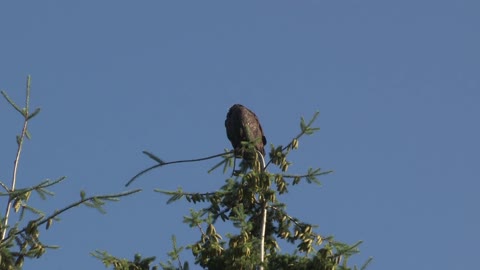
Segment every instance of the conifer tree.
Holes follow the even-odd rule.
[[[255,142],[242,142],[242,149],[227,151],[221,155],[223,160],[213,167],[209,172],[222,166],[226,175],[231,175],[219,189],[207,193],[187,192],[180,188],[174,191],[159,189],[154,190],[168,196],[167,203],[171,204],[179,200],[185,200],[199,208],[190,210],[190,214],[184,218],[184,223],[190,227],[198,229],[199,238],[185,248],[190,249],[195,259],[194,263],[205,269],[213,270],[234,269],[252,270],[257,269],[301,269],[336,270],[357,269],[357,266],[349,266],[349,258],[359,252],[358,247],[361,241],[350,245],[337,241],[331,236],[326,236],[314,230],[317,226],[301,220],[286,211],[286,206],[280,199],[298,184],[320,184],[318,177],[328,174],[332,171],[324,171],[319,168],[310,168],[305,173],[297,174],[288,173],[291,163],[288,159],[290,152],[299,148],[299,142],[304,135],[312,135],[319,128],[311,127],[318,115],[318,111],[308,123],[301,117],[300,132],[285,146],[270,145],[269,160],[264,168]],[[112,265],[116,269],[149,269],[148,266],[137,268],[142,260],[137,253],[134,262],[123,259],[119,259],[104,252],[97,251],[94,255],[103,261],[106,266]],[[164,269],[189,269],[189,263],[178,260],[185,247],[178,247],[173,236],[174,249],[168,253],[170,260],[159,264]],[[149,152],[143,152],[149,157],[154,160],[157,164],[137,174],[127,185],[139,176],[151,169],[174,163],[196,161],[207,159],[202,159],[167,162]],[[237,152],[246,153],[248,157],[257,156],[252,166],[240,166],[240,170],[234,170],[235,156]],[[295,252],[291,254],[280,253],[279,243],[281,239],[295,246]],[[216,226],[220,223],[232,224],[232,232],[224,235],[217,233]],[[359,269],[365,269],[370,262],[370,257]],[[154,256],[146,259],[153,263]],[[150,269],[158,269],[157,265]]]
[[[177,246],[175,236],[172,236],[173,249],[168,254],[169,260],[165,262],[155,263],[156,257],[144,257],[136,254],[133,260],[118,258],[103,251],[95,251],[91,254],[102,261],[105,266],[118,270],[182,269],[187,270],[194,264],[204,269],[262,269],[266,270],[281,269],[299,269],[342,270],[359,268],[349,265],[349,258],[359,252],[358,247],[361,243],[348,244],[340,242],[315,230],[316,225],[301,220],[286,211],[286,204],[281,201],[289,190],[300,184],[320,184],[318,177],[331,173],[317,168],[310,168],[305,173],[293,174],[288,172],[292,164],[288,159],[291,151],[298,149],[303,136],[312,134],[319,129],[312,126],[319,113],[315,113],[310,121],[300,120],[300,133],[284,146],[276,146],[272,144],[265,160],[263,154],[259,155],[258,142],[254,141],[241,142],[242,149],[231,150],[211,157],[189,160],[166,162],[150,152],[143,152],[158,164],[136,174],[129,183],[152,169],[175,163],[198,161],[221,156],[221,161],[209,171],[223,167],[227,179],[218,189],[206,193],[186,192],[181,189],[173,191],[155,189],[158,193],[168,196],[167,203],[174,203],[179,200],[186,200],[195,207],[183,221],[188,226],[198,229],[199,237],[186,247]],[[30,95],[31,79],[28,75],[27,82],[25,104],[22,108],[8,96],[5,91],[1,92],[6,101],[22,116],[23,124],[20,134],[16,137],[17,149],[14,159],[10,184],[1,179],[8,179],[5,175],[1,175],[0,184],[0,199],[5,207],[5,212],[0,213],[0,269],[11,270],[21,269],[26,259],[32,260],[44,256],[47,250],[58,247],[43,243],[40,236],[44,231],[49,229],[53,223],[58,221],[61,214],[82,205],[94,208],[104,213],[103,207],[107,201],[115,201],[122,197],[138,193],[139,189],[114,194],[87,196],[85,191],[80,191],[79,199],[47,215],[28,201],[33,193],[44,199],[54,196],[49,189],[63,182],[66,178],[61,176],[55,180],[46,179],[33,186],[21,187],[22,181],[17,178],[20,160],[26,140],[32,138],[27,125],[39,113],[41,109],[30,110]],[[235,153],[242,153],[242,157],[248,156],[248,164],[240,164],[238,171],[235,167]],[[224,235],[218,234],[216,227],[221,223],[229,224],[233,231]],[[295,246],[294,253],[281,253],[279,248],[284,242]],[[192,252],[195,262],[180,261],[180,253],[188,251]],[[371,261],[370,257],[359,269],[365,269]]]

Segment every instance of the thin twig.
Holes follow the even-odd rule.
[[[202,161],[214,158],[228,154],[233,153],[233,149],[232,151],[225,153],[218,154],[202,158],[195,159],[181,160],[174,161],[168,162],[159,162],[159,163],[148,168],[138,173],[133,177],[129,180],[125,186],[127,187],[136,179],[140,176],[148,172],[149,171],[162,166],[167,165],[181,163],[193,162]]]
[[[0,186],[2,186],[8,194],[9,191],[9,188],[2,182],[0,182]]]
[[[177,260],[179,265],[179,269],[182,270],[183,270],[183,267],[181,263],[180,255],[178,253],[177,255]]]
[[[17,176],[18,166],[20,159],[23,143],[27,130],[29,111],[29,103],[30,87],[31,77],[27,75],[26,98],[26,105],[23,112],[24,118],[24,122],[20,137],[19,137],[17,142],[18,144],[17,152],[15,157],[13,171],[11,188],[10,188],[9,192],[13,192],[15,189]],[[9,198],[7,206],[5,212],[5,216],[4,221],[2,227],[2,233],[1,240],[5,239],[8,223],[10,213],[12,205],[12,200]]]
[[[204,232],[202,227],[198,224],[197,223],[197,227],[198,227],[200,231],[203,236],[206,236],[206,233]]]

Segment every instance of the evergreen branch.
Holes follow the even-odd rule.
[[[90,255],[102,261],[105,266],[108,267],[112,265],[116,267],[114,267],[115,270],[117,266],[119,269],[127,269],[130,265],[128,260],[126,259],[119,259],[111,255],[105,251],[103,251],[95,250],[95,252],[91,252]]]
[[[127,196],[141,191],[141,189],[137,189],[135,190],[129,191],[116,194],[103,195],[87,197],[86,198],[82,196],[80,200],[69,205],[62,209],[55,212],[49,216],[45,217],[41,217],[40,219],[33,221],[36,227],[48,222],[63,213],[82,204],[92,201],[94,205],[98,200],[118,200],[118,198]],[[30,225],[8,236],[5,242],[10,238],[23,233],[27,233],[31,225]]]
[[[180,257],[180,254],[184,248],[182,247],[177,247],[176,239],[175,235],[172,235],[172,240],[173,250],[167,253],[169,257],[173,260],[177,260],[179,267],[180,270],[183,270],[183,268]]]
[[[317,169],[313,174],[309,173],[301,175],[283,174],[281,175],[285,178],[305,178],[313,176],[318,176],[328,174],[333,172],[332,170],[324,172],[317,173]]]
[[[213,224],[218,217],[224,217],[225,213],[231,210],[231,207],[227,206],[224,202],[220,203],[226,208],[222,210],[212,210],[212,208],[215,209],[218,204],[212,200],[216,196],[220,196],[224,195],[231,194],[231,192],[218,191],[212,192],[199,193],[189,192],[184,192],[180,187],[175,191],[170,191],[158,189],[154,189],[155,193],[156,192],[162,193],[171,197],[167,201],[167,205],[175,201],[179,200],[184,197],[189,202],[193,202],[194,204],[201,201],[202,202],[209,200],[212,205],[208,208],[203,209],[203,213],[211,212],[211,213],[215,212],[213,215]]]
[[[232,154],[234,150],[230,150],[225,149],[225,155],[223,156],[223,160],[218,163],[208,170],[208,173],[210,173],[219,167],[223,164],[224,164],[223,171],[224,174],[227,171],[228,167],[235,167],[234,162],[231,157],[235,155],[229,155]]]
[[[336,249],[336,253],[337,253],[340,255],[344,255],[348,257],[354,254],[359,252],[358,247],[359,245],[363,243],[363,241],[358,241],[352,245],[347,245],[347,244],[335,241],[332,241],[330,244]]]
[[[6,92],[2,91],[1,92],[1,93],[10,105],[21,114],[24,115],[24,114],[23,110],[19,107],[18,106],[7,94]]]
[[[29,105],[31,77],[27,75],[26,96],[25,105],[26,107],[22,110],[7,96],[5,92],[1,91],[3,95],[12,106],[24,116],[24,121],[20,136],[17,137],[17,147],[16,158],[15,156],[13,171],[11,187],[8,189],[13,192],[15,189],[17,177],[18,167],[22,150],[23,143],[24,139],[27,135],[27,128],[29,116]],[[9,199],[6,207],[2,227],[1,236],[1,240],[5,239],[8,223],[10,213],[12,205],[12,200]]]
[[[63,176],[58,179],[53,181],[47,180],[44,181],[37,185],[30,187],[21,189],[17,189],[13,191],[6,193],[0,193],[0,196],[4,196],[8,195],[10,196],[10,200],[12,200],[20,194],[23,194],[34,190],[38,192],[42,192],[50,195],[54,194],[50,192],[43,189],[54,185],[66,179],[66,178],[67,177]]]
[[[284,178],[292,178],[293,180],[293,185],[298,184],[302,178],[305,178],[309,183],[314,182],[317,184],[321,184],[320,183],[316,177],[332,173],[333,172],[332,170],[321,172],[320,168],[314,170],[311,168],[309,168],[307,174],[299,175],[286,174],[282,174],[283,179]]]
[[[4,183],[0,181],[0,184],[5,190],[7,193],[9,190],[9,189]]]
[[[302,238],[302,236],[307,234],[312,237],[310,238],[313,239],[317,238],[317,244],[322,244],[320,243],[324,240],[331,244],[335,243],[332,237],[324,237],[312,231],[312,227],[314,227],[315,226],[309,224],[303,223],[298,221],[298,219],[291,216],[286,213],[281,209],[275,206],[269,205],[268,207],[276,211],[289,220],[295,224],[295,226],[296,226],[302,230],[305,230],[306,233],[300,233],[300,234],[293,237],[293,239],[297,240]]]
[[[361,266],[360,270],[365,270],[370,263],[372,262],[373,258],[374,257],[369,257],[365,263]]]
[[[158,189],[154,189],[155,192],[163,193],[163,194],[171,196],[167,203],[168,204],[175,201],[181,199],[183,196],[188,202],[192,202],[195,203],[201,201],[203,202],[207,200],[212,196],[220,193],[218,192],[194,193],[184,192],[180,187],[177,191],[170,191]]]
[[[158,162],[159,163],[148,168],[143,170],[130,179],[125,186],[127,187],[136,179],[142,175],[156,168],[167,165],[180,163],[195,162],[202,161],[214,158],[225,155],[226,153],[223,153],[210,156],[201,158],[184,160],[180,160],[168,162],[165,162],[159,158],[147,151],[143,151],[143,153]],[[233,150],[228,153],[227,154],[232,153],[233,153]]]
[[[27,120],[29,120],[36,116],[41,110],[40,108],[36,108],[34,112],[30,114],[27,118]],[[27,137],[31,137],[30,136],[28,132],[28,129],[27,131]]]
[[[155,256],[143,258],[138,253],[134,255],[134,260],[130,261],[126,259],[120,259],[115,257],[111,255],[105,251],[96,250],[95,252],[91,252],[90,255],[102,261],[106,267],[112,266],[116,269],[126,269],[133,270],[150,269],[150,266],[156,258]],[[155,266],[151,268],[153,270],[159,269]]]
[[[298,139],[300,139],[304,134],[309,135],[313,133],[315,131],[320,129],[318,128],[312,128],[311,126],[318,116],[320,112],[316,111],[311,120],[306,124],[302,116],[300,125],[301,131],[288,145],[282,148],[281,149],[282,152],[288,149],[295,148],[299,147],[298,146]],[[265,168],[266,169],[272,161],[272,159],[270,159],[266,165]]]

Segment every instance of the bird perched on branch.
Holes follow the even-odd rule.
[[[225,122],[227,136],[233,147],[235,152],[235,156],[240,157],[247,161],[253,161],[256,154],[248,153],[245,149],[241,142],[248,142],[252,143],[257,151],[262,154],[262,160],[265,155],[264,147],[266,143],[266,139],[259,121],[256,115],[250,110],[244,106],[239,104],[234,104],[229,110]]]

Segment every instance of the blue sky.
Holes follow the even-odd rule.
[[[478,166],[480,149],[480,75],[479,2],[460,1],[270,1],[237,3],[221,1],[146,1],[134,3],[130,1],[17,1],[0,4],[0,87],[18,102],[23,99],[26,74],[32,75],[32,106],[43,109],[29,126],[34,139],[26,143],[20,166],[19,187],[32,185],[46,178],[68,177],[67,181],[52,189],[57,195],[45,202],[33,197],[32,202],[49,213],[77,199],[81,189],[90,194],[115,193],[141,187],[142,193],[108,205],[106,216],[84,207],[68,212],[42,236],[46,243],[60,245],[62,249],[50,251],[39,260],[26,262],[25,269],[103,269],[102,264],[88,254],[95,250],[105,250],[117,256],[131,258],[135,252],[164,259],[171,246],[170,235],[176,234],[180,245],[198,240],[198,233],[180,222],[191,206],[184,203],[166,205],[166,197],[153,192],[153,188],[174,189],[180,186],[187,191],[212,191],[224,184],[225,176],[218,172],[210,174],[205,173],[216,161],[162,168],[142,177],[127,190],[122,186],[133,174],[153,163],[140,152],[146,149],[167,160],[201,157],[217,153],[231,147],[224,130],[225,115],[231,104],[240,103],[254,110],[262,123],[268,142],[284,145],[298,133],[300,116],[310,118],[317,109],[319,132],[300,141],[300,150],[291,155],[291,172],[302,172],[311,167],[335,170],[334,174],[321,178],[323,187],[300,185],[281,199],[287,203],[289,213],[319,226],[318,232],[348,243],[364,240],[360,254],[353,258],[359,264],[372,255],[375,260],[369,269],[473,269],[479,264],[476,259],[480,234]],[[15,136],[21,128],[21,118],[4,101],[0,103],[1,134],[0,180],[8,183],[15,152]],[[191,261],[190,250],[181,256]]]

